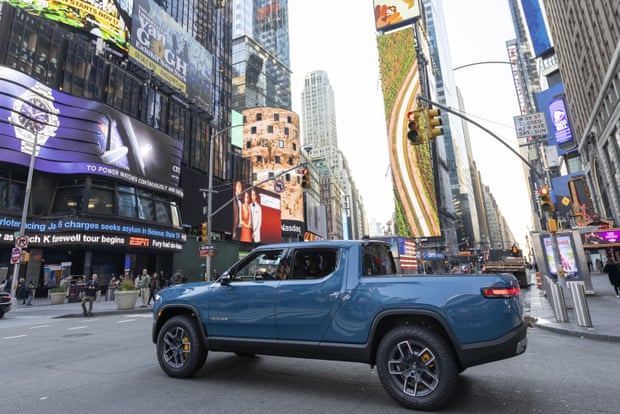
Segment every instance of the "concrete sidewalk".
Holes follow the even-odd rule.
[[[602,273],[593,273],[591,277],[594,294],[586,296],[587,306],[592,323],[592,327],[585,327],[579,326],[577,316],[570,295],[564,299],[567,306],[568,322],[557,322],[553,309],[543,289],[537,288],[534,274],[529,275],[531,283],[530,287],[522,289],[522,295],[525,306],[525,314],[534,326],[562,334],[608,341],[620,342],[620,298],[617,298],[606,274]],[[18,304],[17,308],[12,309],[6,317],[12,314],[47,317],[83,317],[81,303],[66,303],[59,305],[51,305],[48,298],[35,298],[32,307]],[[106,301],[102,298],[94,303],[93,310],[93,316],[113,314],[124,314],[147,313],[152,312],[152,305],[146,308],[140,307],[140,298],[135,309],[119,311],[114,301]]]
[[[568,322],[558,322],[550,301],[545,295],[544,290],[536,287],[535,274],[530,275],[532,282],[529,288],[522,289],[522,294],[525,304],[526,315],[536,319],[535,326],[544,329],[568,335],[615,342],[620,342],[620,298],[617,298],[613,287],[610,283],[606,273],[592,273],[591,278],[594,294],[586,295],[587,308],[593,327],[583,327],[578,325],[578,318],[570,295],[566,295],[565,302],[567,306]]]

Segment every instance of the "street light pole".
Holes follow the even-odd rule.
[[[211,246],[212,240],[212,219],[214,215],[212,205],[213,181],[214,150],[214,139],[218,137],[222,134],[234,128],[243,126],[243,124],[236,124],[217,131],[210,137],[209,146],[209,171],[208,175],[207,216],[207,245]],[[205,280],[210,281],[211,279],[212,251],[210,251],[206,257],[205,270]]]
[[[19,234],[20,236],[25,234],[25,229],[30,197],[36,152],[38,144],[38,139],[39,133],[37,130],[34,134],[34,140],[31,154],[25,192],[21,218]],[[14,265],[10,292],[15,306],[17,304],[16,293],[20,269],[21,259]]]

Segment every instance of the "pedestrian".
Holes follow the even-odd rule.
[[[35,286],[33,282],[29,280],[26,292],[26,305],[31,307],[34,294]]]
[[[97,274],[92,274],[91,280],[88,281],[85,285],[81,303],[83,311],[83,315],[86,317],[92,315],[93,302],[95,301],[97,293],[99,289],[99,285],[97,280],[98,276]],[[88,311],[86,305],[88,302]]]
[[[27,288],[26,283],[24,278],[19,278],[17,287],[15,293],[16,298],[22,300],[22,304],[26,304]]]
[[[150,281],[149,290],[150,292],[148,298],[147,305],[150,305],[151,301],[151,298],[155,302],[155,296],[160,289],[161,287],[161,282],[159,278],[159,276],[157,272],[155,272],[152,277]]]
[[[620,268],[618,264],[613,257],[614,256],[609,256],[606,264],[603,270],[606,274],[607,273],[611,284],[613,285],[617,298],[620,298]]]
[[[146,307],[149,299],[150,293],[150,286],[151,278],[146,268],[144,268],[141,275],[140,279],[141,299],[142,304],[141,307]]]

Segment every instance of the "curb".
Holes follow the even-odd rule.
[[[565,335],[570,336],[590,339],[609,342],[616,342],[620,343],[620,336],[597,333],[595,328],[578,327],[568,326],[567,327],[557,326],[557,323],[540,317],[532,326],[548,331]]]

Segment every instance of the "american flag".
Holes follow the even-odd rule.
[[[403,273],[413,273],[417,272],[417,267],[416,244],[414,240],[412,239],[399,238],[399,243],[400,266]]]

